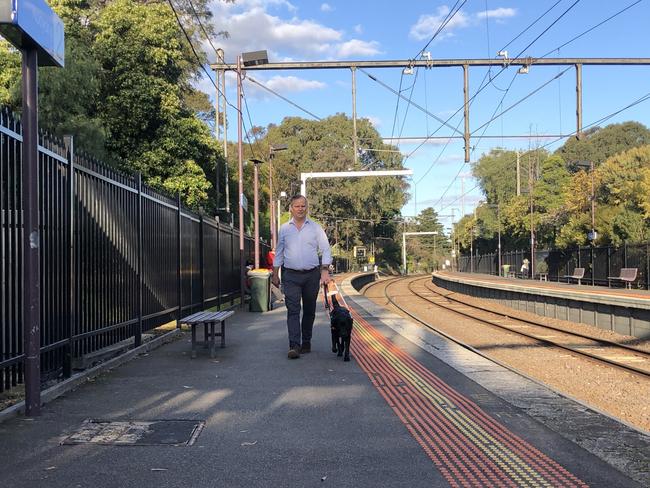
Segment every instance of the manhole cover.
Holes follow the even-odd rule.
[[[156,445],[189,446],[193,444],[200,434],[205,424],[203,421],[191,420],[163,420],[141,421],[106,421],[89,419],[85,421],[79,430],[65,439],[61,444],[65,445],[78,444],[127,445]]]

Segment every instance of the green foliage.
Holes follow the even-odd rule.
[[[593,161],[597,166],[612,156],[628,149],[650,143],[650,131],[639,122],[629,122],[610,125],[602,129],[598,128],[593,128],[586,132],[581,140],[571,138],[560,148],[555,152],[570,164],[579,161]]]

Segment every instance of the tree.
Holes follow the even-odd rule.
[[[612,124],[604,128],[595,127],[584,133],[583,138],[579,140],[572,138],[568,139],[566,143],[556,151],[569,165],[579,161],[593,161],[597,166],[610,157],[629,149],[650,143],[650,131],[644,125],[637,122],[628,121],[620,124]]]
[[[167,4],[142,4],[129,0],[115,0],[102,10],[95,24],[97,31],[94,46],[94,54],[101,67],[99,79],[101,98],[99,105],[102,120],[107,132],[107,147],[115,156],[121,167],[142,172],[146,182],[160,188],[183,188],[195,203],[206,203],[207,190],[211,185],[205,175],[212,172],[219,155],[219,149],[209,133],[207,126],[198,120],[183,104],[184,89],[193,75],[193,67],[182,44],[175,17]],[[165,186],[165,179],[173,177],[173,181]],[[198,172],[195,164],[202,168]]]

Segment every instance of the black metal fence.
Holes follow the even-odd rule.
[[[143,185],[140,178],[122,174],[74,150],[72,143],[64,144],[41,134],[39,142],[39,182],[41,294],[41,383],[53,381],[70,375],[79,359],[128,339],[140,345],[144,332],[197,310],[233,302],[240,296],[239,232],[231,226],[188,210],[181,205],[179,196],[171,199]],[[22,272],[21,159],[22,140],[20,123],[6,110],[0,113],[0,199],[1,203],[0,270],[0,392],[15,387],[23,382]],[[253,241],[245,237],[245,257],[253,260]]]
[[[534,276],[538,276],[542,272],[547,274],[549,280],[560,281],[572,274],[575,268],[585,268],[585,274],[582,282],[597,285],[608,286],[608,276],[618,276],[622,268],[634,268],[638,270],[637,279],[633,286],[643,289],[650,289],[650,243],[626,244],[620,247],[607,246],[597,247],[589,246],[563,250],[539,250],[535,251],[534,268]],[[458,261],[458,269],[462,272],[473,272],[498,275],[498,253],[492,253],[480,255],[475,255],[472,259],[466,255],[460,257]],[[531,251],[512,251],[502,253],[502,265],[510,265],[510,271],[518,273],[525,258],[530,261]]]

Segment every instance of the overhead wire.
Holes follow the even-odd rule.
[[[517,59],[543,35],[572,9],[581,0],[576,0],[563,12],[532,41],[523,49],[510,62]],[[488,70],[476,92],[471,96],[468,102],[471,105],[478,95],[480,93],[489,85],[484,83],[486,78],[490,73]],[[442,200],[455,182],[467,164],[466,160],[455,176],[444,191],[438,202]],[[406,156],[405,161],[409,158],[426,143],[429,138],[436,133],[435,132],[431,134]],[[505,65],[494,77],[490,77],[490,81],[493,80],[507,69],[508,65]],[[447,122],[462,110],[464,106],[464,103],[458,110],[447,119]],[[426,175],[437,162],[440,158],[440,155],[431,165],[425,174]],[[542,15],[542,17],[547,14],[550,9]],[[443,151],[446,149],[447,145],[444,146]],[[499,106],[497,105],[497,111]],[[436,131],[440,129],[439,127]],[[504,96],[507,92],[507,89]]]
[[[323,120],[319,117],[311,112],[285,97],[275,91],[262,83],[254,79],[249,76],[248,75],[245,79],[257,85],[273,94],[278,97],[307,114],[319,121]]]

